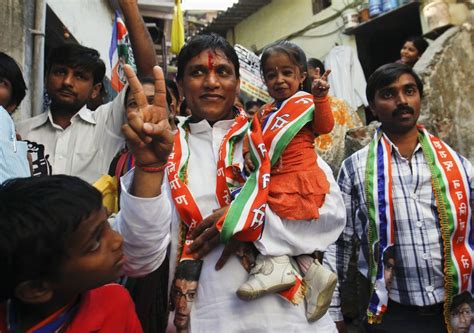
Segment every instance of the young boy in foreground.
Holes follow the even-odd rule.
[[[2,270],[0,277],[0,332],[16,333],[21,332],[115,332],[143,332],[135,312],[134,305],[125,289],[118,284],[108,284],[121,276],[124,259],[122,248],[123,238],[109,227],[101,195],[95,188],[76,177],[59,175],[47,177],[14,179],[0,185],[0,266]]]

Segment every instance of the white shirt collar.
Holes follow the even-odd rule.
[[[96,121],[94,116],[93,111],[89,110],[85,104],[76,114],[72,116],[71,121],[71,123],[75,121],[73,120],[78,117],[87,122],[91,124],[96,125]],[[54,127],[58,127],[58,125],[54,123],[52,116],[51,110],[52,109],[48,108],[48,111],[43,113],[37,117],[38,120],[36,124],[30,129],[33,129],[39,127],[43,125],[49,120],[50,124]]]
[[[214,126],[212,127],[210,125],[207,120],[204,119],[196,123],[190,123],[189,125],[191,133],[195,134],[200,133],[207,132],[212,130],[213,127],[219,128],[227,130],[231,127],[234,121],[233,119],[227,120],[222,120],[215,123],[214,122]]]

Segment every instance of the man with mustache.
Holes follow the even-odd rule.
[[[387,64],[376,70],[368,80],[366,92],[371,110],[382,124],[371,143],[345,160],[339,174],[338,181],[345,203],[347,215],[346,227],[337,241],[326,254],[326,260],[334,264],[339,276],[339,283],[344,281],[354,244],[353,236],[360,241],[359,272],[368,282],[367,299],[362,311],[367,332],[447,332],[450,327],[450,307],[453,296],[471,290],[472,260],[472,245],[469,240],[471,233],[474,177],[471,163],[453,150],[445,143],[427,132],[424,127],[417,125],[423,93],[423,84],[415,72],[408,66],[401,64]],[[335,291],[331,312],[340,332],[347,332],[340,309],[339,293]],[[388,267],[389,253],[393,253],[394,267]],[[391,283],[387,282],[388,274],[392,277]]]
[[[45,88],[52,102],[47,112],[18,123],[17,128],[23,139],[44,146],[45,155],[41,159],[51,165],[53,174],[65,174],[77,176],[91,183],[107,172],[111,161],[125,142],[120,129],[126,119],[124,100],[125,89],[110,103],[101,106],[94,112],[88,109],[86,103],[90,100],[96,98],[100,92],[105,72],[105,65],[96,50],[77,44],[63,44],[51,50],[46,66]],[[137,0],[120,0],[119,3],[122,10],[134,52],[138,73],[142,76],[150,76],[156,61],[153,43],[138,9]]]

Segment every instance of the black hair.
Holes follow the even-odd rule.
[[[257,101],[249,101],[245,103],[245,110],[247,110],[255,106],[259,107],[262,105]]]
[[[229,61],[234,65],[235,73],[237,79],[240,77],[239,70],[240,69],[238,56],[233,47],[222,37],[214,33],[206,35],[198,35],[194,37],[188,42],[184,46],[179,53],[177,61],[177,81],[181,81],[184,76],[185,67],[191,59],[198,55],[202,52],[209,49],[214,52],[219,51],[223,52]]]
[[[418,55],[421,56],[429,46],[428,42],[422,37],[420,36],[411,36],[406,39],[405,38],[404,44],[407,42],[412,42],[418,52]]]
[[[18,107],[26,95],[27,88],[21,70],[19,66],[13,58],[6,54],[0,51],[0,78],[7,79],[11,84],[11,97],[6,106],[14,104]]]
[[[450,306],[450,311],[452,312],[456,310],[456,308],[465,303],[471,305],[473,299],[471,295],[468,291],[464,291],[463,293],[457,295],[452,298],[452,302]]]
[[[177,85],[175,81],[170,79],[165,79],[167,90],[169,90],[170,93],[172,93],[176,100],[177,101],[179,102],[180,98],[179,90]]]
[[[377,69],[369,78],[367,82],[366,91],[367,100],[370,102],[373,102],[376,92],[377,91],[389,85],[398,79],[401,75],[405,74],[409,74],[413,77],[415,81],[421,97],[423,96],[423,83],[419,77],[411,67],[404,64],[393,63],[389,63],[382,66]]]
[[[101,59],[98,51],[78,44],[69,43],[65,43],[51,50],[47,60],[47,70],[49,71],[53,64],[63,65],[74,68],[79,68],[83,70],[92,72],[94,84],[101,83],[105,74],[105,64]]]
[[[309,58],[307,62],[308,63],[308,67],[311,67],[315,69],[318,68],[320,69],[320,74],[323,75],[325,71],[325,67],[323,63],[318,59],[314,58]]]
[[[279,41],[266,46],[261,56],[260,64],[260,68],[263,78],[265,77],[264,67],[267,60],[270,55],[277,53],[283,53],[287,55],[292,63],[297,66],[302,74],[307,72],[307,61],[306,56],[303,50],[297,45],[287,40],[282,40],[284,41]],[[303,82],[303,86],[301,90],[307,91],[311,91],[311,81],[307,74]]]
[[[0,277],[0,302],[12,297],[15,289],[19,283],[30,280],[56,278],[63,261],[67,258],[67,243],[73,233],[82,221],[90,216],[92,212],[99,210],[102,206],[102,194],[92,186],[79,178],[65,175],[11,179],[0,185],[0,266],[2,270]]]
[[[149,76],[145,76],[143,77],[138,77],[138,78],[142,85],[145,84],[150,84],[154,86],[155,84],[155,80],[153,77]],[[169,112],[172,101],[168,87],[166,87],[166,99],[168,108],[168,112]],[[124,102],[125,110],[127,107],[127,100],[130,93],[130,86],[127,86],[127,89],[124,96]]]
[[[183,279],[189,281],[198,281],[203,261],[201,260],[183,260],[176,266],[175,277],[174,275],[175,280],[178,279]]]

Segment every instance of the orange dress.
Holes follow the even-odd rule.
[[[288,144],[279,160],[271,169],[268,203],[273,211],[281,218],[289,220],[309,220],[319,218],[319,208],[323,205],[326,194],[329,193],[329,183],[324,172],[317,164],[317,156],[314,146],[314,140],[317,135],[329,133],[335,124],[328,97],[314,98],[315,104],[315,110],[312,122],[305,125]],[[262,112],[262,119],[265,119],[274,108],[275,104],[264,105]]]

